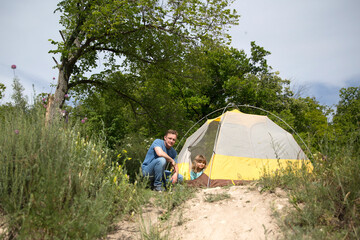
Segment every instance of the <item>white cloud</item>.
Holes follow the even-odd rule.
[[[296,1],[276,0],[272,1],[262,0],[242,0],[236,1],[235,6],[241,15],[239,26],[235,27],[233,32],[234,46],[238,48],[250,49],[249,41],[254,41],[272,53],[268,58],[268,63],[276,70],[280,71],[282,77],[289,79],[300,84],[311,84],[315,82],[339,88],[344,87],[347,79],[360,76],[360,44],[360,29],[357,25],[360,21],[360,1],[349,1],[312,1],[308,0]]]

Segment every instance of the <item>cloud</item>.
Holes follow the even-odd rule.
[[[339,101],[339,88],[336,86],[320,82],[314,83],[310,85],[309,93],[311,97],[316,97],[316,100],[320,102],[322,104],[324,104],[328,106],[332,106],[338,103]]]
[[[360,75],[356,75],[358,76],[354,76],[345,80],[344,83],[345,83],[345,87],[360,87]]]
[[[242,49],[249,54],[250,50],[250,42],[254,41],[272,53],[268,58],[268,64],[273,67],[274,71],[279,71],[282,78],[289,79],[296,85],[307,85],[308,93],[314,96],[322,103],[332,103],[337,99],[340,88],[353,84],[358,86],[360,81],[360,28],[358,24],[360,20],[360,1],[356,0],[339,1],[335,0],[300,0],[296,1],[280,0],[273,1],[265,0],[237,0],[233,5],[241,16],[239,25],[232,28],[229,33],[233,38],[232,46],[238,49]],[[55,65],[48,51],[54,48],[47,39],[59,40],[60,36],[58,31],[62,28],[59,24],[60,15],[53,13],[57,6],[58,0],[18,0],[16,1],[3,1],[0,10],[0,30],[2,34],[0,41],[0,82],[5,84],[8,91],[10,91],[13,78],[13,73],[10,66],[15,63],[18,67],[17,74],[26,89],[26,93],[32,93],[32,83],[38,93],[51,91],[50,85],[53,77],[57,77],[58,71],[52,67]],[[7,91],[6,96],[10,95]]]
[[[16,74],[20,80],[20,83],[24,86],[25,90],[24,94],[30,96],[33,92],[32,84],[34,84],[37,93],[49,91],[52,78],[57,76],[57,71],[53,69],[54,63],[48,51],[54,48],[47,39],[54,38],[56,41],[59,37],[58,31],[60,28],[58,23],[59,19],[59,15],[53,13],[56,7],[58,1],[51,0],[45,1],[37,0],[29,1],[21,0],[19,1],[4,1],[0,10],[0,31],[3,33],[0,39],[0,82],[6,85],[5,99],[2,102],[10,101],[10,97],[12,93],[12,84],[14,75],[10,66],[13,64],[17,65]]]
[[[324,1],[315,1],[309,0],[295,1],[279,0],[275,1],[261,0],[237,0],[234,5],[241,16],[239,26],[234,27],[230,33],[233,37],[233,46],[250,52],[250,41],[254,41],[272,53],[268,58],[268,63],[276,71],[280,71],[280,77],[291,80],[294,85],[305,85],[309,94],[314,95],[321,104],[332,104],[337,101],[339,89],[346,86],[346,82],[350,79],[359,85],[360,79],[353,76],[360,76],[360,29],[357,25],[360,21],[360,1],[353,0],[343,1],[332,0]]]

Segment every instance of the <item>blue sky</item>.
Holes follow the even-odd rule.
[[[230,31],[233,41],[232,46],[239,49],[244,49],[246,53],[250,53],[250,42],[254,41],[272,53],[268,58],[268,64],[273,67],[273,71],[279,71],[281,77],[291,80],[293,91],[301,91],[302,96],[314,97],[322,104],[332,106],[338,102],[339,90],[344,87],[360,86],[360,1],[356,0],[256,0],[236,0],[233,6],[241,16],[239,25],[233,27]],[[25,94],[31,99],[33,94],[32,85],[34,85],[37,94],[43,92],[54,92],[54,87],[50,87],[50,84],[55,84],[53,77],[57,78],[57,70],[53,69],[54,63],[52,55],[47,52],[53,48],[48,39],[59,40],[59,15],[54,13],[58,0],[15,0],[13,1],[3,1],[0,10],[0,28],[2,35],[0,39],[0,80],[7,88],[5,98],[0,100],[0,104],[10,100],[12,83],[14,75],[11,65],[16,64],[17,68],[15,73],[26,90]]]
[[[281,77],[291,80],[294,91],[302,89],[303,96],[315,97],[321,103],[329,106],[338,103],[339,90],[344,87],[355,86],[360,86],[360,1],[356,0],[294,0],[290,1],[286,0],[236,0],[235,7],[241,15],[239,26],[232,29],[233,43],[234,47],[245,50],[249,53],[250,41],[254,41],[259,45],[271,52],[268,61],[275,71],[279,71]]]

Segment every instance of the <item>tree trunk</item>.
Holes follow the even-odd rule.
[[[66,74],[65,67],[60,67],[59,69],[59,73],[57,87],[55,91],[54,95],[50,96],[49,97],[47,109],[46,114],[46,125],[60,119],[61,115],[61,109],[64,103],[65,99],[65,95],[68,91],[68,81],[70,74]]]

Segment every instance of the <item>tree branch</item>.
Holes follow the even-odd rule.
[[[125,99],[129,100],[130,105],[132,106],[131,102],[133,102],[139,105],[146,113],[153,122],[160,127],[165,127],[165,126],[161,124],[152,117],[153,113],[152,115],[151,107],[145,105],[139,101],[132,97],[112,87],[113,86],[105,82],[88,80],[80,80],[76,82],[69,83],[68,88],[74,87],[78,85],[84,84],[88,84],[101,87],[104,89],[112,90],[113,91],[118,95]]]
[[[54,61],[57,66],[57,68],[60,68],[60,66],[56,59],[54,58],[56,57],[52,57]]]

